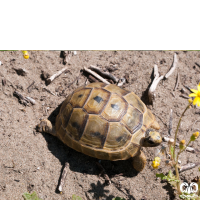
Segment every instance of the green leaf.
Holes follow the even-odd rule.
[[[74,194],[72,196],[72,200],[82,200],[82,198]]]
[[[116,197],[111,200],[127,200],[125,199],[120,197]]]
[[[162,181],[164,179],[166,179],[163,177],[167,177],[162,173],[160,174],[156,174],[156,177],[160,177]]]
[[[35,191],[31,194],[27,192],[22,195],[24,199],[25,200],[43,200],[38,197],[36,192]]]

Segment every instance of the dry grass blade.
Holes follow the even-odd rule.
[[[66,179],[67,173],[69,169],[69,163],[66,162],[62,173],[60,182],[58,186],[58,189],[60,193],[62,193],[64,184]]]

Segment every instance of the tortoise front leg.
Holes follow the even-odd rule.
[[[36,131],[43,132],[44,132],[52,134],[54,136],[56,136],[56,132],[55,128],[52,124],[48,119],[43,119],[45,120],[41,120],[40,124],[38,124],[36,128],[38,130]]]
[[[132,164],[133,164],[134,169],[138,171],[139,172],[143,170],[146,164],[146,157],[144,153],[140,150],[136,156],[134,157],[133,158]]]

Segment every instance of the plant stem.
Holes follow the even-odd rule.
[[[174,150],[173,154],[173,158],[175,162],[175,148],[177,136],[178,131],[180,124],[181,121],[183,116],[187,110],[191,105],[193,103],[190,103],[185,109],[181,116],[179,120],[175,134],[174,143],[173,152]]]
[[[177,180],[178,178],[179,182],[177,182],[177,190],[179,194],[181,194],[180,187],[180,182],[178,167],[178,157],[179,155],[182,151],[179,152],[177,156],[177,160],[175,160],[175,147],[176,143],[177,135],[181,120],[182,120],[182,118],[187,110],[188,109],[189,109],[192,103],[189,103],[189,104],[185,109],[180,118],[176,129],[174,141],[173,152],[173,158],[176,164],[174,165],[176,174],[176,178]]]

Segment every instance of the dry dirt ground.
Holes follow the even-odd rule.
[[[132,168],[129,160],[113,162],[109,161],[101,161],[102,165],[113,182],[110,186],[104,185],[105,181],[102,177],[98,177],[101,171],[95,163],[99,160],[84,155],[69,148],[53,136],[36,132],[35,126],[39,123],[40,119],[49,117],[54,121],[60,105],[68,94],[78,87],[86,83],[87,77],[81,74],[77,81],[74,81],[82,69],[91,65],[95,65],[105,70],[106,69],[114,66],[117,70],[112,72],[116,77],[120,78],[129,75],[129,81],[122,86],[126,89],[135,92],[147,104],[146,91],[152,80],[152,73],[154,64],[158,65],[160,73],[164,75],[172,65],[174,51],[77,51],[77,55],[72,56],[69,63],[65,65],[59,51],[29,51],[30,58],[26,60],[24,59],[21,51],[0,51],[0,60],[2,64],[0,67],[0,115],[0,200],[21,200],[23,192],[28,192],[36,191],[42,200],[58,200],[71,199],[73,193],[85,199],[102,199],[110,200],[114,197],[118,196],[130,200],[141,200],[144,196],[147,200],[176,199],[174,195],[173,190],[167,183],[156,178],[156,173],[165,173],[170,169],[163,164],[156,170],[152,169],[151,164],[154,157],[154,148],[143,148],[147,158],[147,164],[144,170],[139,174]],[[172,75],[166,80],[160,82],[156,90],[156,95],[153,106],[147,105],[155,115],[161,127],[160,132],[163,136],[168,134],[168,126],[170,109],[173,109],[173,129],[172,136],[174,136],[176,125],[180,116],[188,101],[180,96],[182,87],[188,93],[183,84],[195,89],[200,80],[200,52],[196,51],[178,51],[179,66]],[[198,108],[192,108],[186,112],[182,122],[178,136],[178,140],[189,138],[191,133],[197,130],[200,124]],[[61,172],[66,161],[70,164],[62,196],[56,191]],[[41,76],[42,70],[52,75],[59,70],[67,66],[68,70],[47,86]],[[36,100],[36,105],[23,106],[12,93],[16,90],[23,95],[31,97]],[[186,152],[179,157],[183,165],[189,162],[198,162],[200,159],[200,155]],[[189,182],[199,174],[197,166],[196,168],[181,173],[181,178]],[[27,75],[23,76],[17,74],[15,68],[23,68],[27,71]],[[200,138],[192,144],[194,148],[200,149]],[[176,90],[173,91],[176,81],[177,73],[179,73],[179,84]],[[34,80],[35,82],[29,93],[27,88]],[[42,88],[46,88],[57,95],[53,95]],[[192,125],[196,120],[196,124]]]

